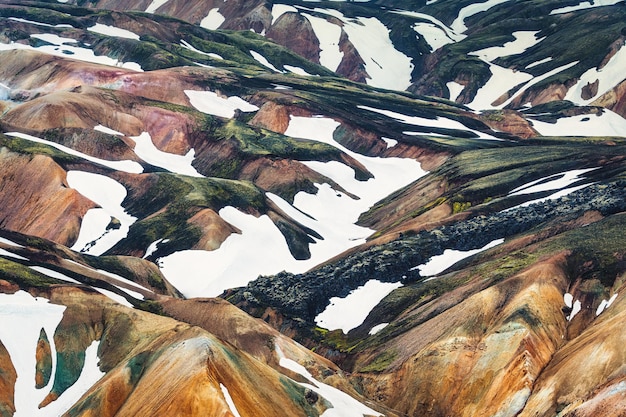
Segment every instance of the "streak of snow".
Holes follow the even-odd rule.
[[[594,0],[590,1],[584,1],[574,6],[568,6],[556,9],[553,9],[550,13],[550,15],[560,14],[592,8],[597,7],[613,5],[621,2],[624,0]]]
[[[256,51],[250,49],[250,53],[256,61],[260,63],[264,66],[276,72],[282,73],[283,71],[279,70],[272,64],[261,54]]]
[[[139,40],[140,36],[133,32],[128,30],[104,24],[97,23],[93,26],[87,28],[87,30],[95,33],[102,34],[107,36],[124,38],[128,39]]]
[[[134,307],[126,298],[112,291],[105,289],[97,287],[93,287],[95,290],[121,305],[123,305],[127,307],[132,308]]]
[[[166,3],[167,3],[168,0],[152,0],[152,2],[148,6],[145,11],[147,13],[155,13],[157,9]]]
[[[194,47],[186,41],[185,40],[181,40],[181,45],[186,48],[197,53],[211,57],[217,59],[223,60],[223,57],[218,54],[214,53],[208,53],[200,50]]]
[[[102,274],[119,281],[125,284],[138,290],[149,292],[154,292],[146,287],[140,285],[135,282],[117,274],[106,271],[107,270],[97,269],[96,272]],[[139,293],[120,286],[121,285],[116,285],[121,289],[125,291],[129,291],[133,294],[131,294],[134,298],[143,299],[144,297]]]
[[[568,321],[571,321],[577,313],[578,314],[581,310],[582,306],[580,300],[576,300],[573,305],[572,308],[572,310],[570,314],[567,318]]]
[[[30,266],[30,268],[38,272],[48,276],[52,278],[58,279],[69,282],[78,284],[82,284],[80,282],[64,274],[54,270],[45,267],[39,266]]]
[[[234,417],[241,417],[227,388],[221,383],[220,382],[220,387],[222,392],[229,407],[231,412],[233,413]]]
[[[20,138],[48,145],[64,152],[70,155],[76,156],[97,164],[116,170],[132,173],[139,173],[143,172],[143,167],[135,161],[111,161],[93,157],[60,144],[19,132],[7,132],[6,135]]]
[[[156,251],[160,243],[165,243],[169,242],[169,239],[165,239],[161,238],[151,243],[146,250],[143,259],[145,259]]]
[[[451,27],[455,32],[460,34],[465,32],[468,28],[465,24],[465,20],[470,17],[481,12],[486,11],[495,6],[510,1],[508,0],[488,0],[481,3],[473,3],[469,5],[464,7],[460,10],[458,15],[451,25]]]
[[[496,239],[481,248],[465,251],[446,249],[443,254],[434,256],[429,259],[429,261],[424,264],[411,268],[411,270],[417,269],[422,276],[434,276],[444,271],[456,263],[462,260],[481,252],[499,245],[504,242],[504,239]]]
[[[301,14],[310,22],[314,32],[320,43],[320,52],[319,59],[321,65],[335,72],[343,59],[343,52],[340,51],[339,46],[339,42],[341,34],[341,26],[332,23],[327,20],[307,13]]]
[[[304,68],[288,65],[284,65],[283,67],[288,71],[298,75],[307,76],[312,76],[312,74],[310,74],[303,69]]]
[[[20,255],[15,254],[7,250],[0,248],[0,256],[4,256],[13,258],[21,260],[29,260],[29,259]]]
[[[417,116],[411,116],[395,112],[390,110],[380,109],[363,105],[359,105],[358,108],[378,113],[407,124],[425,127],[432,127],[470,131],[476,134],[480,139],[501,140],[488,134],[468,128],[460,122],[447,118],[437,117],[434,119],[429,119]]]
[[[7,19],[19,22],[24,23],[40,26],[48,27],[61,28],[73,28],[73,26],[68,24],[61,24],[53,25],[46,23],[29,20],[21,18],[11,17]]]
[[[603,299],[596,311],[596,316],[600,315],[601,313],[609,307],[614,302],[618,295],[616,292],[612,297],[608,300]]]
[[[118,136],[124,136],[124,134],[122,132],[116,131],[105,126],[101,125],[98,125],[94,127],[94,130],[111,135]]]
[[[202,27],[211,30],[217,30],[226,20],[224,16],[219,12],[219,8],[213,8],[209,11],[208,15],[201,20],[200,25]]]
[[[626,44],[622,44],[620,48],[602,68],[591,68],[581,75],[580,80],[572,87],[568,91],[564,99],[569,100],[580,105],[585,105],[589,104],[599,97],[603,95],[613,88],[616,84],[624,79],[624,72],[623,70],[626,66]],[[598,82],[596,94],[586,99],[583,98],[583,90],[586,86]]]
[[[333,407],[325,410],[319,417],[352,417],[375,416],[381,416],[383,415],[366,406],[349,395],[329,385],[323,383],[317,380],[307,371],[305,367],[291,359],[287,358],[278,346],[276,346],[276,351],[279,358],[279,365],[300,375],[307,379],[310,383],[305,383],[297,382],[302,386],[315,392],[331,403]]]
[[[419,35],[423,36],[432,49],[434,51],[447,44],[457,42],[462,40],[467,36],[456,32],[439,20],[427,14],[403,10],[395,10],[394,13],[410,16],[421,20],[425,20],[428,22],[418,22],[414,24],[413,28]]]
[[[59,416],[66,412],[93,384],[103,376],[97,366],[98,359],[97,354],[98,343],[94,342],[91,346],[87,348],[85,360],[79,379],[53,402],[42,408],[37,407],[51,390],[55,378],[51,378],[47,386],[40,389],[35,388],[36,357],[38,340],[42,329],[47,334],[52,354],[52,375],[57,375],[57,358],[54,334],[56,328],[62,319],[65,306],[49,303],[49,300],[39,297],[34,298],[27,292],[21,290],[12,295],[0,294],[0,339],[7,350],[17,374],[14,397],[16,410],[14,417],[38,417]]]
[[[126,236],[131,225],[135,222],[136,218],[127,214],[122,204],[127,194],[125,187],[113,179],[103,175],[80,171],[67,171],[67,178],[68,185],[96,203],[102,208],[96,218],[84,217],[79,236],[72,249],[95,255],[100,255],[109,249]],[[102,229],[102,209],[109,216],[119,220],[119,228],[112,230]]]
[[[490,62],[498,58],[512,55],[521,54],[531,47],[542,41],[544,38],[537,39],[536,35],[540,31],[517,31],[512,33],[516,40],[508,42],[501,46],[496,46],[487,48],[480,50],[469,52],[469,55],[474,55]]]
[[[248,112],[257,111],[259,108],[237,96],[233,96],[226,98],[220,97],[216,92],[206,91],[184,90],[185,93],[189,99],[192,106],[199,111],[204,113],[227,118],[233,118],[236,110],[240,110],[244,112]]]
[[[545,191],[561,189],[567,187],[576,182],[582,179],[581,175],[591,171],[599,169],[598,167],[594,168],[591,168],[572,170],[552,175],[532,181],[514,189],[515,190],[510,191],[508,195],[515,195],[528,194]]]
[[[194,149],[190,149],[186,155],[179,155],[161,151],[154,144],[148,132],[143,132],[138,136],[129,137],[135,141],[134,152],[143,160],[151,164],[165,169],[174,173],[196,177],[203,177],[192,165],[195,153]]]
[[[315,317],[315,321],[319,326],[330,330],[341,329],[345,334],[362,324],[374,307],[386,296],[394,290],[402,286],[400,282],[392,283],[384,283],[377,280],[369,280],[368,282],[354,290],[347,296],[343,298],[337,297],[332,297],[329,304],[326,309]]]
[[[0,243],[16,247],[20,248],[24,248],[24,246],[16,243],[11,240],[1,237],[0,238]]]
[[[552,61],[553,59],[552,57],[549,57],[539,60],[527,65],[525,68],[525,69],[529,69],[542,64]]]
[[[370,335],[374,335],[376,334],[389,325],[389,323],[381,323],[371,328],[368,334]]]

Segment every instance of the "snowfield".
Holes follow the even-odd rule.
[[[52,388],[57,370],[57,358],[54,337],[55,330],[62,318],[65,306],[52,304],[46,299],[38,297],[33,297],[25,291],[19,291],[14,294],[0,294],[0,340],[6,348],[17,373],[17,380],[15,384],[15,404],[16,408],[15,417],[43,417],[60,416],[76,403],[85,392],[104,375],[97,367],[98,362],[97,351],[99,342],[93,342],[86,352],[85,362],[79,379],[57,399],[45,407],[39,409],[40,404]],[[36,349],[41,330],[46,333],[52,351],[52,377],[47,385],[41,389],[35,388]]]

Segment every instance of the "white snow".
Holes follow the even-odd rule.
[[[429,259],[429,261],[424,264],[411,268],[412,270],[417,269],[422,276],[434,276],[444,271],[456,263],[471,256],[496,246],[504,242],[504,239],[496,239],[481,248],[467,251],[451,250],[453,249],[446,249],[443,254],[434,256]]]
[[[18,132],[7,132],[5,135],[17,137],[39,143],[48,145],[62,151],[70,155],[76,156],[97,164],[116,170],[132,173],[139,173],[143,172],[143,167],[135,161],[116,161],[104,160],[99,158],[93,157],[65,146],[58,144],[54,142],[42,139],[26,134]]]
[[[309,383],[297,382],[304,387],[312,390],[331,403],[333,407],[326,410],[320,417],[353,417],[376,416],[381,416],[383,415],[375,411],[356,400],[349,395],[329,385],[323,383],[313,378],[306,368],[293,360],[286,357],[277,345],[276,349],[279,360],[279,365],[296,373],[307,379]]]
[[[111,299],[119,304],[123,305],[127,307],[132,308],[134,307],[126,298],[112,291],[105,289],[97,287],[93,287],[95,290]]]
[[[272,19],[271,25],[274,25],[277,19],[285,13],[292,12],[292,13],[296,13],[298,12],[296,8],[290,5],[280,4],[273,4],[272,7],[271,11]]]
[[[138,284],[137,283],[117,274],[106,271],[107,270],[97,269],[96,272],[102,274],[119,281],[127,285],[136,289],[149,292],[153,292],[153,291],[145,287]],[[119,288],[126,292],[129,292],[132,297],[140,299],[144,299],[144,296],[137,292],[128,289],[119,285],[115,285]]]
[[[348,19],[342,16],[343,29],[363,60],[366,71],[370,78],[366,80],[368,85],[395,90],[406,90],[411,84],[411,76],[414,66],[411,58],[396,50],[389,36],[389,29],[376,18],[369,18],[359,17],[355,19]]]
[[[111,135],[118,136],[124,136],[124,134],[122,132],[116,131],[100,124],[94,127],[94,130]]]
[[[36,47],[20,43],[0,43],[0,50],[8,50],[23,49],[34,50],[52,55],[111,66],[120,67],[136,71],[142,71],[141,66],[133,62],[122,62],[104,55],[95,55],[93,50],[77,46],[77,41],[71,38],[66,38],[53,34],[32,34],[31,37],[50,43],[50,45],[43,45]]]
[[[293,269],[297,267],[297,263],[291,255],[285,239],[268,216],[264,214],[258,218],[244,213],[233,207],[227,206],[219,211],[219,215],[229,223],[241,230],[242,234],[232,234],[224,241],[219,249],[213,251],[191,250],[180,251],[159,259],[158,263],[164,276],[180,291],[187,297],[214,297],[219,295],[226,289],[245,285],[260,274],[274,274],[286,269]]]
[[[574,6],[570,6],[554,9],[550,13],[550,15],[566,13],[574,11],[582,10],[590,8],[605,6],[613,5],[621,2],[624,0],[593,0],[591,1],[584,1]]]
[[[220,382],[220,387],[222,392],[229,407],[231,412],[233,413],[234,417],[241,417],[227,388],[221,383]]]
[[[15,254],[7,250],[0,248],[0,256],[4,256],[22,260],[29,260],[29,259],[20,255]]]
[[[126,236],[131,225],[135,222],[136,218],[127,214],[122,204],[127,194],[125,187],[113,179],[104,175],[80,171],[67,171],[67,181],[69,186],[99,205],[102,209],[92,209],[88,211],[97,210],[96,214],[84,217],[79,236],[72,249],[94,255],[100,255],[109,249]],[[120,221],[120,227],[116,229],[106,230],[106,226],[103,221],[105,216],[116,218]],[[89,242],[96,241],[93,245]]]
[[[186,48],[197,53],[211,57],[217,59],[223,60],[223,57],[218,54],[214,53],[208,53],[200,50],[194,47],[186,41],[185,40],[181,40],[181,45]],[[201,65],[203,64],[199,64],[197,65]]]
[[[332,23],[325,19],[305,13],[301,14],[310,22],[314,32],[320,43],[320,64],[332,71],[336,71],[340,64],[343,58],[343,52],[340,51],[339,46],[339,42],[341,34],[341,26]]]
[[[398,141],[394,139],[384,137],[380,138],[386,143],[388,149],[389,148],[396,146],[398,143]]]
[[[452,81],[445,84],[450,92],[449,100],[453,101],[457,101],[456,100],[461,93],[465,87],[464,85]]]
[[[209,11],[208,15],[201,20],[200,25],[202,27],[211,30],[215,30],[219,28],[226,19],[219,11],[219,8],[213,8]]]
[[[413,28],[420,36],[424,37],[426,41],[434,51],[447,44],[460,41],[467,36],[456,32],[439,20],[427,14],[403,10],[395,10],[394,13],[410,16],[421,20],[423,20],[414,24]]]
[[[545,38],[537,39],[536,35],[540,31],[517,31],[512,33],[516,40],[505,43],[503,46],[496,46],[487,48],[480,50],[469,52],[469,55],[474,55],[490,62],[498,58],[523,53],[529,48],[535,45]]]
[[[180,155],[164,152],[160,150],[155,146],[149,133],[143,132],[138,136],[130,136],[135,142],[134,151],[141,159],[150,164],[167,170],[174,173],[196,177],[203,177],[192,165],[195,153],[194,149],[190,149],[186,155]]]
[[[389,325],[389,323],[381,323],[371,328],[368,334],[370,335],[374,335],[376,334]]]
[[[618,295],[616,292],[612,297],[608,300],[603,299],[596,311],[596,316],[600,315],[600,314],[614,302]]]
[[[167,3],[168,0],[152,0],[152,2],[148,6],[145,11],[145,12],[150,13],[155,13],[157,9],[166,3]]]
[[[128,30],[104,24],[97,23],[93,26],[87,28],[87,30],[95,33],[102,34],[107,36],[124,38],[128,39],[139,40],[140,36],[133,32]]]
[[[147,258],[149,256],[157,250],[159,244],[161,243],[165,243],[169,241],[169,239],[166,239],[160,238],[150,244],[146,250],[143,259]]]
[[[240,110],[244,112],[248,112],[257,111],[259,108],[237,96],[232,96],[225,98],[221,97],[217,93],[210,91],[183,90],[189,99],[192,106],[199,111],[204,113],[221,117],[230,118],[234,117],[235,110]]]
[[[53,278],[58,279],[69,282],[78,284],[82,284],[80,282],[64,274],[54,270],[45,267],[39,266],[30,266],[30,268],[36,271]]]
[[[303,69],[304,68],[288,65],[283,65],[284,68],[288,71],[298,75],[305,76],[312,76],[312,74],[310,74]]]
[[[562,189],[546,197],[541,198],[525,202],[516,206],[503,210],[504,211],[512,210],[512,209],[520,207],[524,207],[541,202],[550,200],[554,200],[565,196],[579,190],[589,186],[594,183],[589,183],[571,187]]]
[[[53,25],[46,23],[34,21],[26,19],[13,17],[9,17],[8,20],[11,20],[15,21],[34,25],[47,27],[64,28],[73,28],[73,26],[68,24],[61,24]]]
[[[618,83],[622,81],[625,77],[623,69],[626,67],[626,48],[623,43],[621,47],[601,69],[596,68],[591,68],[581,75],[580,80],[572,87],[568,91],[564,99],[569,100],[580,105],[587,105],[613,88]],[[598,81],[598,89],[596,94],[589,98],[585,99],[582,98],[582,91],[585,86]]]
[[[468,29],[464,22],[468,18],[478,13],[486,11],[495,6],[504,3],[509,0],[488,0],[481,3],[474,3],[464,7],[459,12],[458,16],[451,25],[451,27],[455,32],[459,34],[464,33]]]
[[[572,310],[570,314],[567,318],[568,321],[571,321],[575,315],[579,313],[581,310],[581,304],[580,300],[576,300],[573,305],[572,308]]]
[[[504,105],[494,106],[493,104],[501,95],[520,84],[534,80],[531,74],[520,71],[516,71],[509,68],[504,68],[490,62],[486,62],[489,66],[492,74],[488,81],[477,91],[476,95],[468,107],[477,110],[500,108]]]
[[[416,160],[397,158],[380,158],[366,157],[347,150],[332,139],[332,135],[339,123],[325,117],[292,117],[285,134],[332,144],[355,158],[376,177],[366,181],[356,181],[353,169],[339,162],[303,162],[308,166],[331,178],[349,192],[360,197],[358,200],[331,188],[329,184],[317,184],[318,193],[314,195],[303,192],[296,194],[293,206],[274,194],[267,194],[286,214],[325,237],[310,246],[311,259],[298,261],[293,258],[283,236],[267,216],[256,217],[245,214],[233,207],[225,207],[219,211],[219,216],[243,232],[228,237],[219,249],[210,252],[195,250],[181,251],[160,259],[159,264],[165,277],[186,296],[217,296],[226,289],[245,285],[260,274],[274,274],[284,270],[294,273],[303,272],[344,251],[365,241],[374,230],[354,225],[360,215],[385,196],[426,174]],[[245,254],[246,262],[241,262],[242,254]]]
[[[330,330],[341,329],[345,334],[362,324],[374,307],[393,290],[402,286],[400,282],[392,283],[384,283],[377,280],[369,280],[367,283],[350,292],[350,294],[344,298],[332,297],[329,304],[324,311],[315,317],[315,321],[319,326]]]
[[[527,65],[525,68],[527,69],[549,62],[553,60],[553,57],[549,57],[539,60]]]
[[[282,73],[284,71],[282,71],[278,69],[266,59],[263,55],[256,51],[252,50],[249,51],[253,58],[264,66],[276,72]]]
[[[564,303],[567,307],[571,308],[573,304],[573,295],[569,293],[565,293],[564,296]]]
[[[556,190],[568,187],[572,184],[584,178],[582,175],[593,170],[600,169],[597,167],[595,168],[591,168],[572,170],[552,175],[532,181],[510,191],[508,195],[517,195],[528,194],[551,190]]]
[[[450,119],[442,117],[437,117],[434,119],[429,119],[417,116],[411,116],[395,112],[390,110],[380,109],[363,105],[359,105],[358,108],[378,113],[394,119],[406,124],[424,127],[431,127],[453,129],[468,131],[475,133],[480,139],[501,140],[488,134],[468,128],[460,122]],[[406,134],[417,134],[414,132],[402,132]],[[424,133],[416,133],[420,135]]]
[[[52,388],[54,381],[54,376],[49,382],[47,386],[41,389],[36,389],[35,384],[36,356],[37,343],[42,329],[46,332],[52,353],[52,375],[56,375],[57,358],[54,337],[55,330],[62,318],[65,306],[52,304],[46,299],[39,297],[34,298],[27,292],[21,290],[13,294],[0,294],[0,339],[8,351],[17,374],[17,379],[15,385],[15,404],[16,408],[15,417],[39,417],[60,416],[70,408],[103,374],[97,367],[97,353],[98,343],[94,342],[86,351],[85,364],[78,380],[56,400],[40,410],[38,406]]]
[[[0,238],[0,243],[16,247],[23,248],[24,248],[24,246],[16,243],[11,240],[1,237]]]
[[[499,104],[498,108],[504,108],[518,96],[525,92],[529,88],[538,83],[552,76],[570,68],[577,64],[580,61],[573,61],[573,62],[563,65],[552,70],[540,76],[532,77],[529,73],[528,75],[532,80],[526,83],[523,87],[513,94],[510,98],[500,105]],[[508,90],[502,87],[498,87],[498,84],[506,85],[510,84],[505,75],[499,79],[499,83],[494,84],[494,88],[499,88],[503,93]],[[479,108],[470,106],[475,109]],[[492,72],[494,68],[492,65]]]

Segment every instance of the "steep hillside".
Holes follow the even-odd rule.
[[[624,3],[617,1],[444,0],[411,2],[381,1],[182,1],[176,0],[0,1],[0,413],[1,417],[190,415],[249,416],[622,416],[626,407],[622,324],[624,312],[626,177],[626,116],[624,104]]]

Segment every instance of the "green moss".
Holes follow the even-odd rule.
[[[35,155],[44,155],[50,157],[60,164],[78,163],[82,161],[82,158],[68,154],[52,146],[16,137],[7,136],[0,134],[0,147],[5,147],[10,150],[17,153]]]
[[[51,285],[64,283],[63,281],[52,278],[37,272],[29,267],[13,261],[6,259],[0,257],[0,278],[16,284],[22,289],[37,288],[45,288]]]
[[[370,372],[377,373],[385,371],[389,366],[397,357],[397,352],[393,350],[388,350],[382,352],[375,357],[370,363],[360,368],[358,371],[364,373],[368,373]]]

